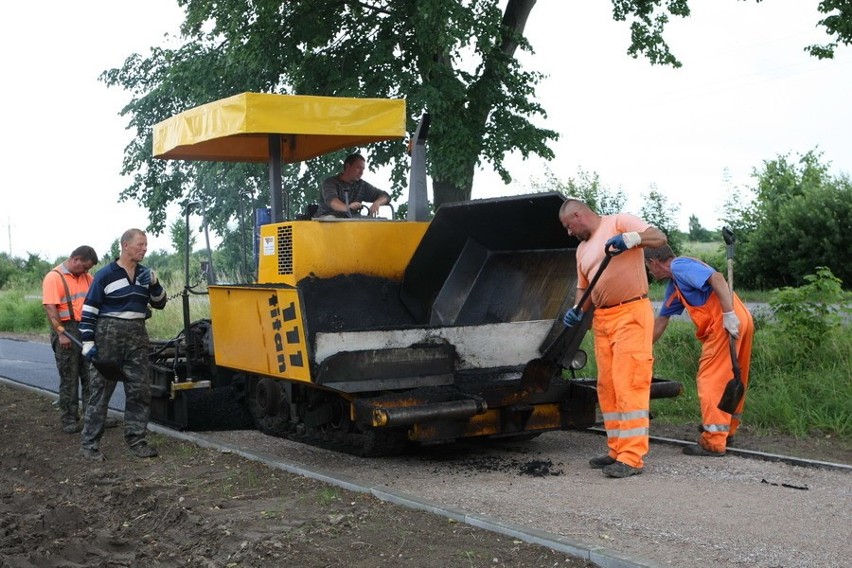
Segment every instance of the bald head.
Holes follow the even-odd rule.
[[[564,201],[560,208],[559,217],[561,223],[568,233],[568,234],[576,237],[581,240],[588,240],[593,232],[600,225],[600,216],[596,213],[584,202],[574,198],[569,198]]]

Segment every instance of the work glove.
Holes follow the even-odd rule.
[[[565,314],[563,320],[563,324],[567,327],[572,327],[578,324],[582,320],[583,316],[583,311],[578,307],[576,306],[569,309]]]
[[[723,324],[725,328],[731,336],[735,339],[739,337],[739,326],[740,322],[734,310],[729,312],[723,312]]]
[[[140,285],[149,287],[153,287],[158,283],[158,279],[156,273],[152,269],[146,268],[143,272],[138,275],[137,281]]]
[[[614,254],[618,254],[636,246],[641,243],[641,238],[637,232],[626,232],[610,238],[606,243],[604,247],[608,250],[611,246],[614,250]]]
[[[97,352],[97,348],[95,345],[94,341],[84,341],[82,344],[82,355],[88,360],[92,360],[96,356]]]

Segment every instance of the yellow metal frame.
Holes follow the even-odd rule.
[[[303,279],[310,276],[328,278],[346,274],[360,274],[397,280],[402,280],[405,269],[428,226],[428,222],[385,221],[377,220],[341,220],[337,221],[296,221],[262,226],[260,236],[258,281],[265,283],[279,283],[295,286]]]

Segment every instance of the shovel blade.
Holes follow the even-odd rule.
[[[551,379],[560,372],[559,366],[553,361],[543,358],[538,358],[530,361],[525,367],[522,374],[520,384],[521,388],[529,392],[544,392],[548,390],[550,385]]]
[[[115,361],[108,360],[92,359],[92,364],[99,373],[106,379],[112,381],[124,381],[126,378],[121,364]]]
[[[737,378],[732,378],[727,384],[717,408],[727,413],[732,414],[735,412],[744,394],[745,390],[744,386],[741,380]]]

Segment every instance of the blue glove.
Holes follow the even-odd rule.
[[[567,327],[572,327],[576,325],[581,321],[583,317],[583,313],[580,308],[575,306],[569,309],[565,314],[563,320],[563,324]]]
[[[148,286],[151,282],[151,271],[146,268],[139,272],[136,276],[136,283],[142,286]]]
[[[142,286],[151,287],[158,283],[158,279],[155,272],[151,268],[146,268],[137,276],[137,283]]]
[[[637,232],[627,232],[615,236],[606,241],[605,248],[607,251],[611,246],[614,250],[614,254],[618,254],[636,246],[641,243],[641,238]]]

